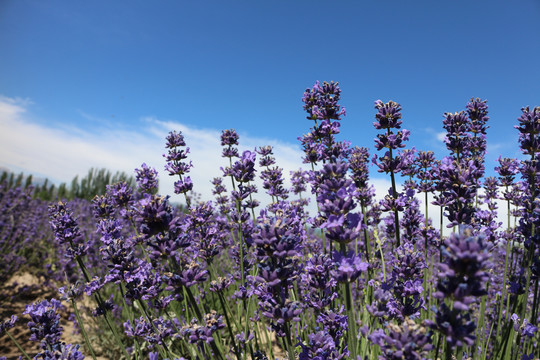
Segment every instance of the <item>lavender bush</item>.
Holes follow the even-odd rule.
[[[449,155],[437,160],[432,152],[406,148],[411,132],[402,128],[401,105],[393,101],[375,101],[376,154],[337,139],[345,109],[339,104],[341,93],[338,83],[316,83],[303,94],[304,109],[313,125],[299,140],[304,151],[303,163],[310,167],[290,173],[291,189],[286,188],[286,176],[276,162],[270,145],[239,151],[239,135],[232,129],[222,131],[221,144],[228,164],[213,181],[215,202],[196,202],[191,195],[196,186],[190,178],[189,150],[181,132],[171,132],[166,138],[165,170],[177,179],[173,191],[183,196],[186,204],[176,206],[158,192],[157,171],[144,164],[136,172],[137,186],[122,182],[107,186],[107,191],[90,202],[51,203],[48,212],[56,256],[60,257],[65,278],[56,280],[63,303],[54,299],[29,305],[22,316],[29,316],[30,340],[40,342],[41,352],[29,355],[9,332],[19,319],[7,316],[0,329],[10,337],[25,357],[37,359],[78,359],[102,356],[131,359],[418,359],[533,359],[539,357],[540,197],[540,107],[523,109],[518,121],[519,145],[525,159],[499,159],[498,177],[484,177],[488,110],[487,101],[472,98],[461,112],[444,114],[443,123]],[[84,341],[81,347],[62,343],[57,310],[61,307],[70,308]],[[381,172],[389,175],[392,186],[381,201],[375,200],[375,190],[369,181],[369,159]],[[9,219],[10,197],[25,199],[23,193],[2,192],[2,219]],[[18,259],[24,253],[3,235],[5,259]],[[497,218],[497,200],[506,200],[508,218],[505,226]],[[10,222],[10,233],[29,225],[23,221]],[[428,214],[428,199],[441,208],[438,213]],[[257,198],[260,192],[267,193],[272,201],[262,205]],[[442,236],[445,221],[451,229],[451,236]],[[309,214],[309,203],[316,205],[316,212]],[[261,178],[262,188],[255,186],[256,176]],[[398,177],[405,178],[400,187]]]

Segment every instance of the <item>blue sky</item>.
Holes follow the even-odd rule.
[[[38,173],[60,181],[70,181],[73,175],[100,164],[128,171],[145,160],[161,170],[162,134],[181,126],[198,143],[219,135],[220,130],[233,127],[241,133],[241,147],[271,144],[282,147],[287,166],[300,165],[298,137],[312,126],[303,113],[301,99],[303,91],[317,80],[339,81],[342,89],[342,104],[348,111],[342,122],[342,138],[372,149],[377,131],[372,127],[375,99],[393,100],[403,104],[403,127],[411,130],[410,146],[447,155],[440,138],[443,112],[461,111],[472,96],[489,100],[491,121],[488,133],[488,167],[492,168],[498,155],[518,157],[516,122],[521,107],[540,105],[540,1],[313,1],[49,1],[5,0],[0,3],[0,130],[4,134],[0,155],[0,165],[21,171]],[[212,157],[208,147],[199,159]],[[189,144],[195,153],[198,144]]]

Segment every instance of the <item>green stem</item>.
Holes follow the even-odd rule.
[[[109,311],[105,309],[103,303],[104,303],[98,290],[94,295],[100,309],[104,310],[104,318],[109,328],[113,334],[113,336],[118,345],[126,357],[129,358],[129,355],[126,350],[123,344],[115,327],[113,327],[109,319],[108,315]],[[76,260],[84,276],[87,283],[90,282],[90,278],[88,274],[87,270],[80,256],[76,256]]]
[[[381,240],[379,239],[377,229],[374,229],[374,236],[377,244],[379,248],[382,264],[383,273],[384,277],[384,281],[386,281],[386,273],[384,257],[384,253],[382,247]]]
[[[71,299],[72,304],[77,320],[78,323],[84,338],[85,343],[90,352],[93,359],[96,360],[96,358],[95,353],[87,334],[85,328],[84,323],[82,319],[78,310],[78,308],[74,299]]]
[[[365,246],[366,260],[369,264],[370,260],[370,255],[371,249],[370,238],[368,232],[367,213],[365,203],[364,205],[363,200],[361,206],[362,210],[364,226],[364,236]]]
[[[503,309],[503,305],[504,303],[507,299],[506,286],[508,271],[508,264],[509,252],[511,251],[510,246],[510,241],[507,241],[506,247],[505,262],[503,279],[502,290],[502,296],[500,300],[498,319],[496,333],[496,337],[500,336],[499,335],[499,331],[501,327],[501,321]]]
[[[233,345],[234,351],[238,360],[240,357],[240,353],[236,344],[236,343],[233,332],[232,333],[232,328],[228,314],[228,312],[223,299],[223,295],[219,291],[218,296],[219,300],[224,313],[230,337],[231,337],[231,341]]]
[[[327,254],[326,240],[325,233],[324,231],[321,231],[322,241],[323,249],[323,253],[326,254]],[[317,214],[320,215],[320,213],[321,213],[319,204],[316,200],[317,208]],[[311,163],[312,171],[315,171],[314,163]],[[330,252],[331,254],[331,251]]]
[[[348,323],[349,327],[348,336],[349,349],[351,352],[351,358],[356,359],[357,346],[356,339],[357,334],[356,327],[356,323],[354,313],[350,284],[349,282],[345,282],[344,285],[345,294],[346,306],[348,317]],[[342,243],[341,246],[341,251],[343,255],[346,255],[346,245]]]
[[[290,329],[290,324],[288,323],[285,324],[285,329],[286,339],[284,340],[288,354],[289,360],[295,360],[295,352],[293,347],[292,344]]]
[[[28,360],[32,360],[30,357],[24,350],[20,345],[17,340],[13,337],[7,329],[5,330],[8,335],[12,341],[21,352]]]
[[[442,335],[440,334],[438,334],[436,346],[435,350],[435,354],[434,359],[438,359],[438,357],[440,349],[441,339]]]
[[[492,323],[490,331],[488,336],[487,339],[484,339],[484,346],[482,347],[483,351],[483,360],[485,360],[487,355],[487,351],[489,343],[493,330],[495,324],[493,323]]]
[[[400,235],[399,218],[399,214],[397,208],[395,208],[394,211],[394,215],[396,242],[396,247],[400,247]],[[391,182],[392,186],[392,196],[395,201],[398,197],[396,186],[395,175],[393,171],[390,171]],[[393,159],[392,148],[389,148],[390,161],[394,160]],[[389,128],[387,131],[388,135],[391,135],[391,131]]]

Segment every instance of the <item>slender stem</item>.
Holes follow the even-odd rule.
[[[28,360],[32,360],[30,357],[20,345],[17,340],[13,337],[7,329],[5,330],[8,335],[12,341],[21,352]]]
[[[440,334],[438,334],[436,346],[434,359],[438,359],[438,357],[440,349],[441,339],[442,335]]]
[[[383,273],[384,277],[384,281],[386,281],[386,273],[384,257],[384,253],[382,247],[381,241],[378,236],[378,233],[376,229],[374,229],[374,236],[377,244],[379,248],[382,264]]]
[[[324,254],[327,254],[326,241],[325,232],[323,231],[321,231],[322,240],[323,250]],[[319,204],[316,200],[317,208],[317,213],[319,214],[321,213]],[[314,163],[311,163],[312,169],[312,171],[315,171]],[[330,252],[331,254],[331,251]]]
[[[128,314],[128,318],[132,326],[134,326],[134,319],[135,315],[132,311],[132,307],[129,307],[126,302],[125,297],[124,285],[121,282],[119,288],[124,308],[126,310]],[[136,357],[138,360],[141,355],[140,352],[140,346],[136,338],[134,338],[134,343],[136,350]]]
[[[85,328],[83,321],[78,310],[78,308],[74,299],[71,299],[72,305],[78,322],[80,326],[79,326],[83,335],[85,343],[89,350],[93,359],[96,360],[96,358],[95,353],[87,334]]]
[[[510,249],[510,241],[507,241],[506,248],[505,260],[504,271],[502,289],[502,296],[500,300],[498,319],[496,333],[497,338],[499,336],[499,332],[501,325],[501,321],[503,309],[503,304],[505,303],[507,296],[506,290],[506,286],[508,271],[508,261]]]
[[[290,325],[287,321],[284,326],[286,335],[284,340],[288,354],[289,360],[295,360],[295,352],[293,347],[292,344],[290,329]]]
[[[233,344],[234,351],[238,360],[240,357],[240,353],[236,344],[236,343],[229,318],[227,309],[224,302],[223,297],[223,296],[220,291],[220,293],[218,293],[218,297],[223,310],[227,325],[232,344]]]
[[[369,264],[370,261],[370,255],[371,249],[370,238],[368,232],[367,214],[366,207],[364,203],[364,201],[363,200],[361,206],[362,210],[364,227],[364,235],[365,247],[366,259]]]
[[[531,325],[532,323],[533,325],[537,318],[538,317],[536,317],[538,309],[539,289],[539,280],[537,277],[535,284],[534,298],[533,303],[532,312],[530,320]]]
[[[482,349],[483,349],[483,360],[485,360],[487,355],[487,350],[491,337],[493,330],[494,324],[493,322],[490,330],[489,335],[484,341],[485,344],[484,345]]]
[[[429,219],[428,214],[428,193],[429,192],[425,191],[425,236],[424,241],[425,239],[424,259],[427,260],[428,246],[428,233],[427,233],[429,221],[427,220]]]
[[[395,232],[396,238],[396,246],[399,247],[400,245],[400,237],[399,218],[399,214],[397,208],[395,208],[394,211]],[[392,188],[392,195],[394,200],[397,200],[398,196],[395,179],[395,175],[393,171],[390,171],[391,180]],[[391,147],[389,149],[390,159],[391,163],[393,160],[392,149]],[[387,131],[388,135],[391,135],[391,131],[389,128]]]
[[[104,310],[104,318],[109,328],[113,334],[113,336],[124,354],[129,359],[129,355],[126,350],[121,340],[115,327],[113,327],[109,319],[108,314],[109,311],[104,307],[104,303],[98,290],[94,294],[94,295],[100,309]],[[76,256],[76,260],[84,276],[87,283],[90,282],[90,278],[88,274],[87,270],[80,256]]]
[[[351,296],[350,282],[345,282],[344,285],[346,306],[348,317],[348,326],[349,324],[348,337],[349,349],[351,352],[351,358],[356,358],[357,345],[356,340],[357,333],[356,329],[355,312],[353,307],[352,294]],[[342,243],[341,246],[341,251],[343,255],[346,255],[347,250],[346,245]]]

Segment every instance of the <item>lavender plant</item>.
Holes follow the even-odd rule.
[[[105,357],[117,359],[364,359],[532,359],[540,356],[538,323],[540,262],[539,203],[540,108],[523,108],[517,127],[524,160],[500,158],[496,177],[486,177],[487,101],[474,98],[467,103],[465,111],[444,114],[445,143],[451,155],[438,160],[432,152],[403,148],[412,133],[401,128],[401,104],[375,101],[377,136],[374,149],[385,152],[371,157],[379,172],[389,174],[392,185],[381,202],[375,201],[375,189],[369,179],[370,150],[339,139],[341,118],[344,114],[338,82],[317,82],[303,94],[303,107],[313,125],[299,140],[304,151],[302,162],[310,167],[290,173],[290,188],[270,146],[239,150],[239,137],[234,129],[224,130],[220,139],[226,164],[212,181],[214,201],[197,202],[189,195],[193,188],[188,143],[181,132],[171,131],[166,137],[165,172],[177,178],[171,191],[184,196],[185,206],[174,203],[174,198],[159,193],[157,171],[144,163],[135,173],[137,185],[117,181],[92,200],[49,203],[49,230],[39,215],[47,204],[33,201],[23,189],[0,187],[0,245],[3,251],[0,274],[5,282],[30,253],[27,247],[41,248],[29,239],[41,233],[50,238],[50,255],[57,263],[44,269],[61,299],[39,300],[19,314],[1,311],[0,336],[6,336],[26,359],[76,359]],[[63,343],[60,313],[69,312],[82,337],[81,346]],[[12,335],[24,318],[29,320],[30,341],[40,343],[35,352]],[[433,227],[437,215],[446,217],[455,231],[448,237]],[[508,215],[505,229],[499,221],[497,200],[506,200]],[[257,174],[272,202],[261,204],[255,184]],[[429,196],[440,209],[438,213],[428,214]],[[307,207],[311,201],[318,209],[311,215]],[[400,191],[398,173],[405,178]]]

